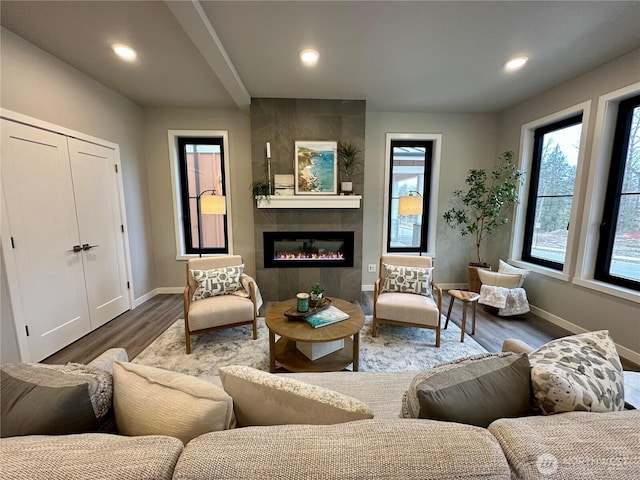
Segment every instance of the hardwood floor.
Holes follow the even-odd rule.
[[[109,348],[122,347],[126,349],[131,360],[138,355],[175,321],[183,317],[182,295],[158,295],[131,311],[127,312],[44,360],[43,363],[58,364],[70,362],[87,363]],[[553,339],[568,335],[569,332],[531,313],[517,317],[501,317],[491,314],[480,305],[477,309],[475,340],[490,352],[500,352],[504,339],[513,338],[521,340],[535,348]],[[373,308],[373,292],[363,292],[360,304],[366,315],[371,315]],[[454,303],[450,321],[459,326],[462,313],[461,301]],[[449,296],[443,293],[442,309],[445,316],[449,305]],[[623,361],[624,369],[640,371],[640,367],[629,362]],[[470,309],[467,311],[467,332],[470,331]]]

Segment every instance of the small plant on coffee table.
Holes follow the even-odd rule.
[[[323,299],[323,294],[324,290],[320,285],[318,282],[311,287],[310,292],[310,303],[312,306],[316,306],[322,303]]]

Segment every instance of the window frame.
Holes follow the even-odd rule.
[[[570,273],[573,268],[574,246],[578,232],[579,201],[572,202],[569,230],[567,240],[567,246],[564,265],[561,271],[523,260],[522,255],[524,240],[524,231],[527,202],[523,200],[528,198],[531,180],[529,174],[533,157],[534,133],[536,128],[582,113],[582,120],[583,126],[581,133],[578,162],[574,187],[574,198],[580,198],[582,190],[582,180],[585,170],[585,156],[587,136],[590,115],[591,99],[579,104],[568,107],[562,110],[522,125],[521,129],[519,169],[526,172],[524,185],[519,186],[519,196],[520,200],[514,212],[514,217],[510,248],[509,260],[513,265],[530,270],[544,276],[567,282],[571,280]]]
[[[399,253],[428,256],[435,258],[436,244],[436,232],[438,209],[439,176],[441,161],[442,134],[434,134],[426,133],[418,134],[396,133],[387,133],[385,137],[385,165],[383,209],[384,224],[382,230],[382,248],[384,254]],[[422,228],[421,237],[421,248],[411,247],[402,249],[394,248],[390,251],[388,248],[390,221],[390,194],[392,141],[409,142],[432,141],[430,179],[427,183],[425,173],[425,180],[423,200]]]
[[[185,203],[183,182],[181,172],[181,165],[178,138],[188,138],[192,140],[210,138],[217,138],[221,140],[222,152],[223,189],[225,192],[227,213],[224,217],[224,222],[227,250],[217,249],[203,249],[202,256],[233,255],[233,238],[232,223],[229,214],[232,210],[231,195],[227,194],[230,190],[230,155],[228,139],[228,131],[224,130],[168,130],[169,156],[171,171],[173,210],[174,208],[174,227],[176,247],[176,260],[187,260],[191,258],[198,257],[200,252],[196,249],[192,252],[187,246],[187,235],[190,239],[190,234],[186,233],[183,218],[183,207]]]
[[[624,99],[618,102],[609,164],[608,175],[604,197],[601,219],[608,217],[612,219],[609,223],[601,222],[599,228],[599,240],[596,255],[594,273],[594,279],[633,290],[640,291],[640,282],[609,274],[615,241],[615,234],[619,213],[622,186],[626,165],[630,131],[634,109],[640,107],[640,94]]]
[[[539,199],[538,194],[544,136],[549,133],[554,132],[572,126],[580,124],[582,129],[585,129],[582,111],[578,114],[537,127],[534,131],[533,148],[530,171],[529,187],[526,204],[526,212],[524,220],[524,233],[521,260],[555,270],[562,271],[567,260],[567,254],[569,247],[569,239],[567,239],[567,246],[565,250],[565,261],[561,263],[550,260],[532,256],[531,252],[533,240],[535,221],[535,215]],[[570,218],[567,230],[570,228],[575,203],[577,202],[576,193],[577,167],[574,181],[574,187],[571,195],[572,203]],[[568,198],[569,195],[561,195]],[[562,197],[558,194],[556,198]]]

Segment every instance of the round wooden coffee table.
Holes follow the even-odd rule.
[[[359,306],[341,299],[331,298],[332,305],[350,315],[348,319],[329,325],[317,328],[312,327],[304,321],[290,321],[283,313],[297,304],[295,298],[281,302],[268,309],[265,315],[265,322],[269,330],[270,371],[275,372],[277,364],[292,372],[313,372],[340,371],[353,363],[353,371],[357,371],[359,367],[359,333],[364,324],[364,315]],[[320,343],[336,341],[344,339],[344,347],[339,350],[312,361],[296,348],[296,342]],[[275,338],[276,334],[280,336],[277,342]]]

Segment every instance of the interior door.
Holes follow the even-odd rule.
[[[9,280],[9,287],[18,326],[21,322],[28,331],[27,341],[32,361],[39,361],[76,340],[90,331],[90,325],[81,250],[77,251],[80,241],[77,224],[67,143],[65,136],[4,120],[2,124],[1,167],[3,197],[9,230],[1,233],[11,239],[10,247],[3,241],[3,255],[13,255],[18,278]]]
[[[124,240],[121,217],[115,157],[114,150],[105,147],[72,138],[68,139],[79,232],[83,259],[91,326],[93,330],[129,309],[129,305],[125,267]]]

